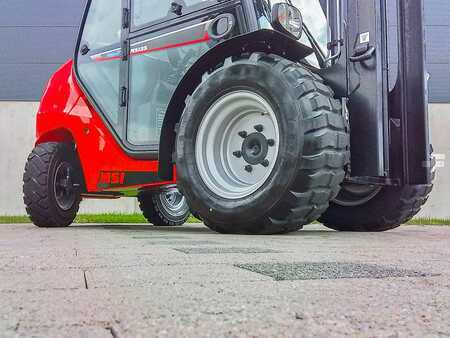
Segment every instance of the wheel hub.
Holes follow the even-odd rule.
[[[241,150],[243,158],[248,164],[253,165],[257,165],[262,163],[266,159],[268,152],[269,147],[268,142],[265,136],[260,133],[256,132],[247,136],[243,142],[242,146],[242,150]]]
[[[166,191],[162,191],[159,196],[161,202],[164,207],[164,209],[168,212],[173,216],[179,216],[184,214],[187,207],[188,209],[185,198],[176,187],[172,187],[167,189]]]
[[[56,170],[54,184],[54,189],[55,199],[57,204],[62,210],[67,211],[71,209],[76,202],[77,198],[77,188],[79,185],[75,183],[73,175],[74,175],[74,169],[71,164],[67,162],[62,162]]]
[[[250,91],[238,90],[225,95],[216,101],[205,114],[198,130],[196,142],[196,162],[201,178],[211,191],[222,197],[230,199],[239,199],[247,196],[255,192],[266,182],[273,170],[278,156],[280,136],[278,122],[274,111],[269,102],[260,95]]]

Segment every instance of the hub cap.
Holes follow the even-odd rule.
[[[165,210],[169,212],[173,216],[177,217],[178,216],[184,216],[189,208],[186,201],[184,196],[180,193],[178,189],[174,187],[164,191],[160,193],[159,198]]]
[[[74,169],[70,163],[66,162],[62,162],[56,170],[54,182],[54,189],[55,199],[58,207],[65,211],[70,210],[74,205],[77,199],[77,189],[78,185],[74,181]]]
[[[206,113],[197,133],[195,153],[197,166],[202,179],[211,191],[220,196],[229,199],[238,199],[246,197],[258,190],[267,181],[275,166],[279,150],[279,128],[276,116],[270,104],[261,96],[255,93],[241,90],[232,92],[222,97],[213,104]]]

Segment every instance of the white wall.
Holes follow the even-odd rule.
[[[423,211],[421,212],[420,217],[439,218],[443,218],[450,219],[450,104],[432,104],[429,109],[430,113],[431,136],[431,140],[434,148],[435,154],[443,156],[447,159],[443,161],[442,167],[437,169],[437,174],[433,192]]]
[[[34,117],[38,107],[38,103],[20,102],[0,102],[0,215],[23,215],[25,212],[22,199],[22,176],[27,156],[32,149],[35,135],[34,126]],[[443,168],[439,169],[435,188],[429,201],[421,214],[423,217],[446,218],[450,219],[450,108],[450,104],[432,104],[430,108],[430,113],[432,140],[436,153],[445,154],[449,163]],[[82,202],[81,213],[120,212],[126,213],[138,211],[135,199],[129,198],[113,201],[98,201],[90,200]]]

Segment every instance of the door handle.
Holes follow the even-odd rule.
[[[369,44],[367,44],[361,47],[357,47],[354,51],[354,54],[348,59],[352,62],[360,62],[368,60],[375,54],[376,48],[373,46],[369,46]]]
[[[122,87],[120,91],[120,106],[122,107],[126,107],[127,105],[128,96],[127,93],[127,89],[126,87]]]
[[[84,55],[88,54],[90,50],[87,44],[83,44],[80,49],[80,53],[83,55]]]

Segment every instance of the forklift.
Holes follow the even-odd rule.
[[[74,222],[81,200],[97,199],[138,198],[142,212],[156,227],[184,225],[191,213],[216,232],[228,234],[280,234],[296,231],[317,220],[334,230],[370,232],[391,230],[412,219],[425,203],[432,189],[434,171],[429,131],[422,0],[88,0],[73,57],[52,76],[44,92],[36,121],[37,139],[25,168],[23,190],[26,209],[33,223],[40,227],[65,227]],[[388,6],[395,6],[398,31],[388,30]],[[388,46],[388,40],[397,42],[395,46]]]

